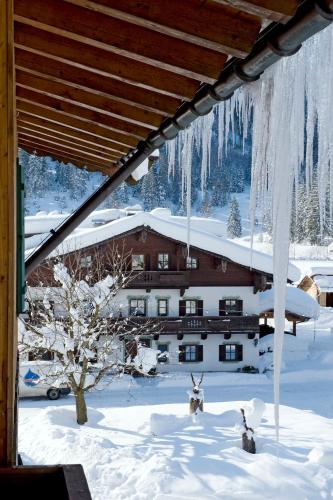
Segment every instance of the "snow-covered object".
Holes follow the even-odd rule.
[[[243,406],[245,413],[246,421],[248,426],[254,430],[259,427],[266,407],[265,403],[259,398],[254,398]]]
[[[136,181],[140,180],[143,176],[147,174],[149,169],[149,161],[147,157],[138,167],[137,167],[131,175]]]
[[[156,368],[157,362],[157,357],[160,352],[159,350],[154,349],[142,346],[139,346],[137,354],[133,361],[134,365],[138,370],[142,370],[145,373],[149,373],[152,369]]]
[[[55,228],[61,224],[70,215],[67,213],[61,213],[54,211],[48,214],[45,212],[40,212],[35,215],[25,217],[25,234],[31,234],[35,235],[44,233],[48,234],[50,230]],[[79,228],[95,227],[96,221],[99,223],[106,223],[119,218],[120,217],[124,217],[126,214],[125,210],[121,209],[116,209],[106,209],[94,211],[80,224]]]
[[[321,292],[326,293],[332,293],[333,291],[333,275],[320,275],[318,276],[314,276],[314,280],[319,287]]]
[[[65,254],[69,252],[78,250],[112,238],[141,226],[148,226],[158,233],[170,238],[187,244],[188,234],[187,229],[187,225],[177,222],[177,217],[161,218],[146,212],[139,212],[134,215],[122,218],[99,227],[83,230],[66,238],[62,244],[53,252],[54,256]],[[202,228],[198,229],[191,224],[191,246],[217,254],[226,257],[235,262],[245,266],[251,267],[256,270],[268,273],[273,273],[273,261],[272,256],[264,253],[253,250],[251,255],[249,248],[239,244],[226,238],[220,237],[207,231]],[[293,281],[298,280],[300,276],[300,270],[295,266],[289,263],[288,274],[288,278]]]
[[[286,288],[286,311],[306,318],[316,319],[319,317],[320,307],[318,303],[308,294],[302,290],[293,286],[287,285]],[[272,289],[259,293],[259,307],[258,314],[274,310],[274,306],[275,286]]]
[[[204,390],[202,389],[197,388],[197,386],[195,386],[196,392],[195,392],[192,390],[187,391],[188,397],[189,395],[189,400],[193,399],[201,401],[204,401]]]
[[[313,449],[312,449],[308,456],[309,463],[310,462],[319,464],[333,471],[333,450],[327,447],[326,449],[323,447],[317,447]]]

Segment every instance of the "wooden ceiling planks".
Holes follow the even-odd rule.
[[[38,154],[49,154],[81,166],[86,162],[87,168],[113,173],[117,161],[132,149],[153,130],[159,127],[164,118],[173,116],[183,100],[191,100],[201,83],[215,83],[229,56],[245,57],[251,50],[266,19],[282,23],[293,15],[299,3],[295,0],[170,0],[168,2],[152,0],[53,0],[15,0],[15,19],[16,83],[18,118],[19,145],[32,152],[35,144]]]

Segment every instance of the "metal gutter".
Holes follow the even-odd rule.
[[[139,142],[137,148],[124,157],[118,162],[119,170],[114,174],[65,221],[58,227],[26,261],[26,277],[96,208],[124,181],[128,179],[137,167],[152,154],[154,150],[161,147],[168,140],[175,138],[180,130],[187,128],[195,119],[210,112],[215,104],[221,101],[228,100],[236,90],[246,83],[256,81],[266,69],[283,57],[293,55],[300,49],[303,42],[332,23],[333,19],[333,0],[308,0],[301,5],[293,18],[286,25],[270,25],[260,36],[251,53],[244,59],[232,58],[221,74],[219,80],[213,85],[204,84],[196,93],[192,101],[183,103],[178,109],[173,118],[166,119],[157,131],[150,133],[145,141]]]

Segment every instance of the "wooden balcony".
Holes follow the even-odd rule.
[[[190,279],[190,275],[189,271],[143,271],[137,273],[139,274],[132,275],[129,281],[126,286],[126,288],[143,288],[149,290],[153,288],[178,288],[184,290],[189,287]]]
[[[201,317],[197,316],[181,317],[169,317],[165,318],[159,317],[133,317],[133,322],[136,322],[140,324],[149,323],[159,323],[161,327],[160,334],[173,334],[198,333],[202,334],[227,333],[259,333],[259,316],[255,315],[249,316],[230,316],[226,317],[212,316],[205,316]]]

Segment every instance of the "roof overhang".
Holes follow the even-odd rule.
[[[17,96],[19,145],[28,151],[98,170],[112,176],[65,222],[26,263],[26,274],[30,272],[121,183],[129,179],[136,168],[158,148],[188,126],[198,117],[209,113],[217,102],[229,99],[236,90],[246,83],[257,80],[267,68],[283,57],[295,54],[304,41],[330,24],[333,19],[333,0],[314,1],[280,0],[211,0],[207,2],[196,0],[171,0],[166,3],[144,0],[140,3],[111,0],[31,0],[28,4],[23,0],[16,0],[16,61],[19,81],[22,70],[31,84],[17,83]],[[29,141],[25,139],[24,122],[29,124]],[[84,154],[81,145],[89,149]],[[91,146],[94,150],[92,161]]]

